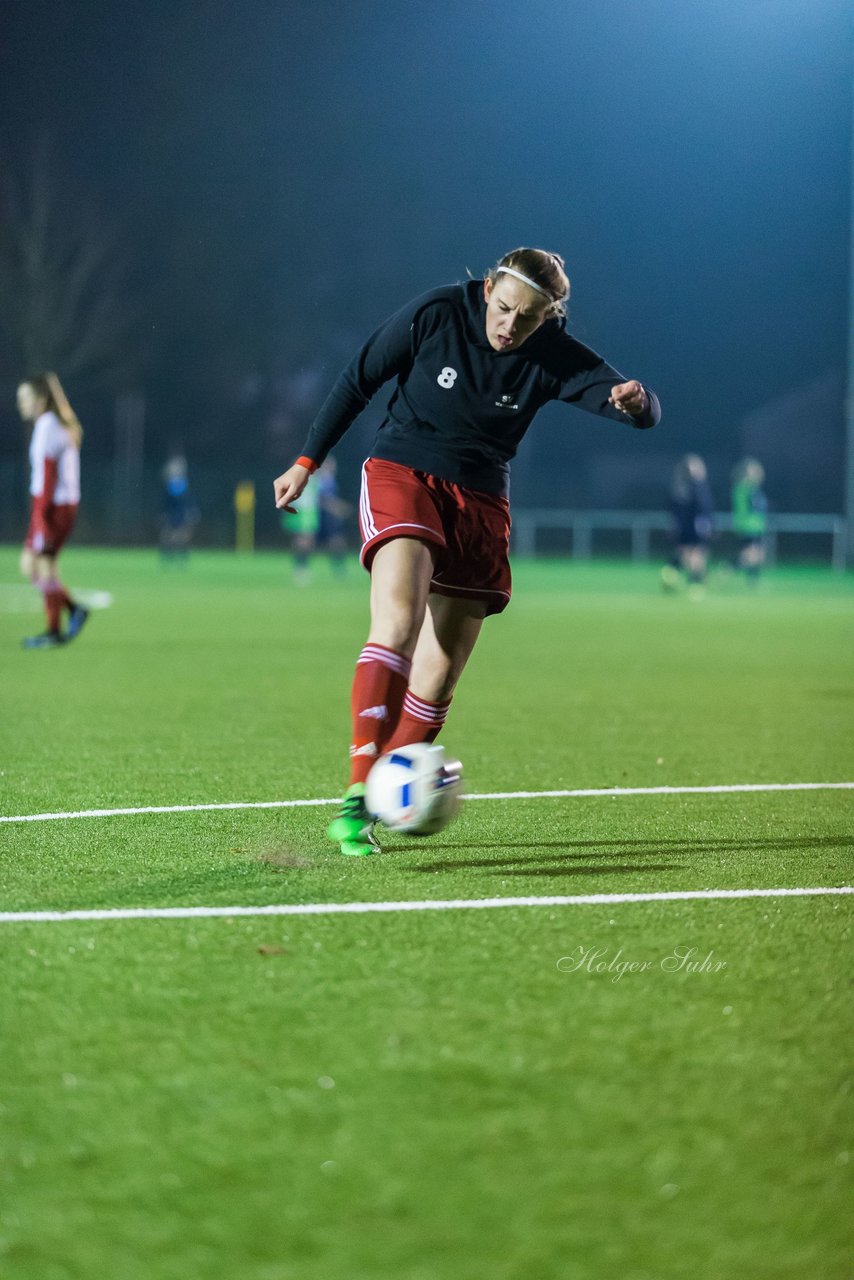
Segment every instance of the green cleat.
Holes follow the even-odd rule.
[[[340,842],[340,851],[343,855],[360,857],[369,856],[380,852],[380,845],[368,828],[365,839],[360,841],[348,840]]]
[[[331,841],[339,843],[342,854],[350,856],[366,856],[379,852],[379,845],[373,834],[374,819],[368,811],[365,802],[365,783],[355,783],[346,792],[339,810],[327,828],[327,834]]]

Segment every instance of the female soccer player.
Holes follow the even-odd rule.
[[[673,518],[674,551],[670,563],[663,568],[661,576],[662,586],[669,591],[677,590],[683,583],[683,574],[687,577],[689,597],[701,600],[704,590],[714,519],[713,501],[704,460],[697,454],[686,454],[677,464],[673,471],[671,483],[671,511]]]
[[[77,636],[88,618],[88,610],[73,601],[59,580],[57,569],[58,553],[72,530],[80,499],[80,452],[82,429],[55,374],[49,373],[25,380],[17,389],[17,405],[22,418],[34,423],[29,452],[31,468],[31,518],[20,561],[21,572],[42,592],[47,623],[45,633],[27,638],[22,642],[25,648],[53,648]],[[69,615],[67,633],[61,631],[61,613],[65,608]]]
[[[764,469],[761,462],[747,456],[738,463],[732,473],[731,503],[732,507],[732,528],[738,539],[736,567],[744,571],[749,585],[756,586],[765,560],[765,539],[768,521],[768,501],[763,488],[765,477]]]
[[[351,785],[327,832],[346,854],[365,855],[377,848],[364,798],[366,776],[379,753],[417,741],[433,741],[446,719],[454,690],[487,615],[501,612],[510,601],[508,465],[539,407],[556,399],[635,427],[653,427],[661,415],[657,397],[637,380],[627,380],[597,354],[565,333],[563,319],[570,286],[561,257],[540,249],[520,248],[505,255],[482,279],[440,288],[411,301],[377,330],[337,380],[311,428],[301,457],[274,482],[276,506],[287,510],[301,494],[310,476],[383,384],[395,377],[397,384],[363,472],[360,505],[362,562],[371,574],[371,627],[356,664],[352,701]]]

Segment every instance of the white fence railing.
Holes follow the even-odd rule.
[[[592,556],[594,535],[597,531],[621,531],[629,533],[632,560],[649,560],[652,533],[672,533],[673,519],[667,511],[577,510],[538,508],[518,508],[513,510],[513,549],[520,557],[537,555],[537,531],[549,529],[569,530],[572,537],[572,557],[586,560]],[[779,534],[825,535],[831,539],[831,561],[834,571],[844,571],[846,560],[846,521],[842,516],[822,514],[769,513],[766,539],[768,563],[773,563],[777,559]],[[730,532],[733,525],[729,514],[715,514],[715,532]]]

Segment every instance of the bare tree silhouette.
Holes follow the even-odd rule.
[[[0,331],[3,337],[3,371],[13,378],[55,367],[65,376],[91,378],[117,389],[137,382],[144,360],[141,327],[130,299],[128,261],[119,237],[106,221],[92,198],[67,179],[50,141],[42,138],[25,157],[0,156]]]

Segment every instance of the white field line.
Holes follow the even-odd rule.
[[[462,797],[467,801],[550,798],[623,797],[650,795],[713,794],[854,789],[854,781],[814,782],[688,786],[527,791],[467,794]],[[0,816],[0,824],[57,820],[190,812],[332,806],[340,803],[340,798],[318,798],[257,802],[237,802],[163,806],[152,806],[53,812],[26,815]]]
[[[31,911],[0,913],[0,924],[165,919],[188,919],[218,917],[255,917],[436,911],[520,907],[613,905],[654,902],[845,895],[854,894],[854,886],[839,887],[751,888],[711,890],[559,896],[377,902],[285,904],[253,906],[94,909],[62,911]]]

